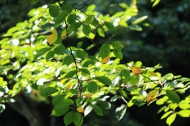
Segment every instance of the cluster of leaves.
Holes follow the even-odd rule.
[[[177,115],[184,117],[190,117],[190,97],[181,100],[178,93],[182,94],[189,89],[189,78],[182,78],[179,76],[175,76],[171,73],[163,76],[156,70],[161,66],[149,67],[144,67],[140,61],[127,63],[122,62],[123,55],[122,50],[123,47],[119,41],[112,41],[112,37],[108,36],[108,32],[113,31],[117,26],[128,27],[137,31],[140,27],[137,25],[148,17],[144,16],[136,20],[129,27],[126,21],[137,15],[138,11],[136,5],[136,1],[134,0],[130,6],[124,3],[119,4],[124,10],[114,14],[113,16],[103,15],[94,10],[96,6],[91,4],[84,12],[82,8],[78,8],[79,5],[83,5],[85,2],[72,4],[60,2],[50,5],[31,10],[28,14],[31,17],[30,20],[18,23],[16,26],[9,29],[0,42],[1,47],[0,54],[0,113],[5,109],[5,103],[14,101],[12,98],[19,93],[25,92],[31,97],[37,100],[47,100],[46,98],[51,96],[54,107],[52,111],[52,115],[57,116],[63,116],[63,120],[66,126],[72,123],[78,126],[82,125],[84,117],[88,115],[93,110],[98,116],[103,116],[103,110],[111,108],[113,102],[119,100],[124,101],[122,105],[116,108],[115,113],[118,120],[122,119],[128,107],[135,105],[140,106],[154,102],[158,105],[164,105],[158,112],[166,112],[161,118],[167,118],[166,123],[170,126]],[[77,42],[76,46],[72,46],[70,37],[77,35],[78,38],[85,37],[89,38],[89,41],[96,37],[103,43],[95,56],[90,56],[86,50],[82,48],[84,42]],[[107,37],[111,40],[108,42],[104,42],[100,37]],[[97,46],[94,42],[92,46]]]

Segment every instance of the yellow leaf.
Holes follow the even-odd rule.
[[[101,62],[103,64],[107,63],[109,61],[110,57],[109,54],[108,56],[104,58]]]
[[[146,98],[146,101],[149,102],[155,100],[158,94],[158,90],[153,90],[149,92]]]
[[[135,75],[137,75],[141,73],[141,68],[139,67],[135,67],[132,69],[132,73]]]
[[[67,79],[65,78],[61,80],[60,82],[62,85],[65,81],[66,82]]]
[[[84,112],[84,108],[82,107],[78,107],[77,110],[78,112],[83,113]]]
[[[92,93],[89,93],[85,94],[86,99],[87,98],[92,98],[90,97],[94,94]]]
[[[67,33],[66,29],[64,29],[61,34],[61,38],[63,39],[67,38]]]
[[[57,32],[54,28],[52,31],[51,29],[52,34],[47,36],[46,37],[49,44],[52,45],[57,39]]]

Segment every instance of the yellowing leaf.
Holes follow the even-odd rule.
[[[77,110],[78,112],[83,113],[84,112],[84,108],[82,107],[78,107]]]
[[[137,75],[141,73],[141,68],[139,67],[135,67],[132,69],[132,73],[135,75]]]
[[[158,94],[158,90],[153,90],[149,92],[146,98],[146,101],[149,102],[155,100]]]
[[[104,58],[101,62],[103,64],[107,63],[109,61],[110,57],[109,54],[108,56]]]
[[[66,29],[64,29],[61,34],[61,38],[64,39],[67,37],[67,33]]]
[[[54,28],[52,31],[51,29],[52,34],[47,36],[46,37],[49,44],[52,45],[57,39],[57,32]]]
[[[92,98],[90,97],[94,94],[92,93],[89,93],[85,94],[86,99],[87,98]]]
[[[61,80],[60,82],[62,85],[65,81],[66,82],[67,79],[65,78]]]

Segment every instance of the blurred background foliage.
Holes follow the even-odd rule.
[[[153,66],[159,63],[163,68],[159,70],[163,74],[170,72],[179,75],[190,77],[190,69],[189,65],[190,53],[190,8],[190,0],[177,1],[173,2],[172,0],[162,0],[157,6],[153,7],[150,1],[144,0],[139,0],[137,6],[139,10],[138,15],[136,18],[147,15],[149,19],[147,19],[141,23],[142,31],[127,29],[122,27],[118,27],[115,32],[115,37],[112,39],[119,40],[124,46],[123,53],[125,62],[136,61],[142,61],[144,66]],[[106,117],[99,117],[94,114],[90,114],[87,118],[84,126],[153,126],[165,126],[165,120],[160,120],[160,115],[156,113],[159,107],[153,104],[149,106],[144,106],[139,108],[135,107],[128,109],[125,117],[118,123],[114,115],[114,111],[105,112]],[[2,38],[2,34],[7,32],[6,31],[10,28],[16,25],[16,23],[23,21],[28,19],[27,14],[31,9],[42,5],[48,1],[42,0],[37,4],[32,6],[28,3],[21,4],[14,0],[4,0],[0,5],[0,39]],[[85,5],[95,4],[97,11],[103,14],[108,14],[112,15],[116,12],[122,10],[121,8],[118,8],[118,4],[123,2],[124,3],[130,4],[132,0],[115,0],[113,1],[91,0]],[[12,108],[8,107],[0,116],[0,124],[7,126],[13,126],[28,125],[24,118],[18,115]],[[44,120],[48,120],[49,116],[51,112],[51,106],[45,103],[41,103],[38,105],[40,113],[43,113]],[[181,125],[185,126],[190,123],[189,119],[182,118],[178,117],[173,124],[173,126],[177,126]],[[130,24],[136,19],[132,18],[126,23]],[[57,122],[57,126],[62,124],[62,119],[60,118],[61,123]],[[48,2],[49,4],[54,2],[54,0],[49,0]],[[84,0],[77,0],[74,2],[80,2]],[[83,41],[89,41],[84,39]],[[73,2],[74,0],[69,1]]]

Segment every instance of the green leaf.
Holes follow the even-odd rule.
[[[120,51],[113,50],[114,55],[118,58],[121,59],[123,59],[123,53]]]
[[[102,28],[98,28],[98,33],[101,37],[105,37],[105,33],[103,29]]]
[[[61,103],[61,104],[56,105],[53,110],[52,113],[52,115],[56,116],[60,116],[65,114],[70,108],[69,106],[64,104],[65,103]]]
[[[112,23],[108,22],[105,22],[105,26],[110,30],[114,30],[115,29]]]
[[[69,12],[72,12],[73,8],[72,5],[67,3],[66,5],[66,3],[62,5],[62,9],[63,11],[66,10]]]
[[[88,15],[88,17],[86,19],[85,23],[88,24],[92,23],[93,22],[95,18],[94,15]]]
[[[98,88],[98,86],[96,82],[91,82],[89,83],[88,83],[87,87],[89,92],[93,93],[97,92]]]
[[[37,51],[37,53],[34,57],[34,60],[37,60],[39,56],[40,57],[41,56],[50,50],[52,48],[46,47],[44,48],[43,48]]]
[[[69,65],[73,63],[74,61],[73,57],[71,56],[66,56],[64,59],[64,64]]]
[[[111,103],[106,101],[100,101],[100,104],[101,108],[106,109],[111,109]]]
[[[86,116],[92,111],[93,107],[91,106],[87,106],[84,111],[84,118]]]
[[[109,44],[103,44],[99,50],[99,56],[103,59],[107,57],[110,53],[110,49]]]
[[[126,83],[130,81],[130,71],[129,70],[123,69],[120,74],[120,76],[122,80],[122,82]]]
[[[53,17],[55,18],[56,17],[59,15],[59,7],[56,5],[50,5],[49,8],[49,14]]]
[[[78,58],[84,58],[85,57],[87,53],[81,50],[77,50],[76,55]]]
[[[139,77],[138,75],[135,75],[130,77],[130,82],[129,80],[130,84],[134,85],[138,83],[140,78]]]
[[[169,99],[173,102],[175,103],[179,103],[180,102],[180,98],[176,92],[171,90],[166,90],[166,94]]]
[[[45,88],[40,91],[40,95],[44,97],[46,97],[58,91],[58,89],[53,87],[48,87],[46,88]]]
[[[181,102],[180,100],[179,107],[182,109],[189,109],[190,108],[190,104],[188,100],[182,100]]]
[[[56,105],[62,103],[64,98],[64,96],[62,95],[58,95],[54,97],[53,98],[52,102],[55,107]]]
[[[172,112],[173,111],[168,111],[170,112],[166,112],[166,113],[162,115],[161,119],[163,119],[169,116]]]
[[[73,94],[78,94],[78,90],[76,89],[70,89],[69,91]]]
[[[165,106],[161,107],[158,111],[157,114],[163,111],[166,107],[167,106]]]
[[[0,104],[0,115],[5,109],[5,105],[4,104]]]
[[[177,114],[181,116],[182,117],[190,117],[190,110],[182,110],[177,113]]]
[[[76,70],[73,70],[69,72],[68,71],[67,78],[71,78],[76,74]]]
[[[160,1],[161,0],[152,0],[152,2],[154,2],[152,6],[153,7],[157,5]]]
[[[78,17],[74,14],[73,14],[69,15],[69,16],[67,20],[69,24],[72,24],[76,22],[77,18]]]
[[[81,48],[83,44],[82,40],[81,42],[78,42],[77,44],[77,48]]]
[[[66,49],[64,45],[60,44],[62,45],[57,46],[54,50],[54,53],[57,54],[61,55],[64,54]]]
[[[67,125],[68,125],[72,123],[74,118],[76,118],[74,116],[74,112],[72,111],[70,111],[66,114],[65,115],[63,119],[66,126]]]
[[[134,25],[139,23],[143,21],[149,17],[147,16],[143,16],[139,18],[132,22],[133,25],[134,23]]]
[[[172,124],[176,117],[176,113],[174,113],[168,117],[166,121],[166,123],[170,126]]]
[[[94,105],[92,106],[95,113],[100,116],[103,116],[103,112],[101,108],[97,105]]]
[[[54,57],[54,52],[53,51],[49,51],[46,55],[46,61],[47,61],[52,58]]]
[[[64,102],[64,105],[71,105],[75,103],[70,99],[65,99],[63,95],[56,95],[58,96],[54,96],[52,102],[54,106],[58,105],[59,104],[63,104]]]
[[[129,27],[131,30],[142,31],[142,28],[140,26],[136,25],[130,25]]]
[[[117,51],[121,51],[122,47],[120,42],[115,41],[111,43],[112,47]]]
[[[57,26],[62,22],[63,22],[68,14],[68,11],[65,10],[61,12],[55,19],[55,25]]]
[[[81,114],[78,112],[74,112],[72,119],[73,117],[73,123],[77,126],[81,126],[83,122],[83,118]]]
[[[79,70],[83,73],[81,74],[84,74],[87,75],[85,74],[90,75],[90,71],[88,69],[82,68]]]
[[[82,66],[83,67],[88,67],[90,65],[94,65],[96,62],[93,60],[88,60],[84,62]]]
[[[101,76],[96,77],[94,78],[96,79],[100,82],[106,85],[108,85],[112,84],[111,80],[107,77]]]
[[[82,28],[83,33],[87,36],[89,36],[89,34],[91,31],[91,27],[88,25],[83,25],[83,30]]]
[[[114,102],[119,98],[121,97],[117,95],[116,95],[114,96],[110,99],[110,102]]]
[[[118,121],[122,119],[126,112],[127,108],[128,107],[124,104],[123,103],[120,107],[116,108],[116,112],[115,110],[116,116]]]

